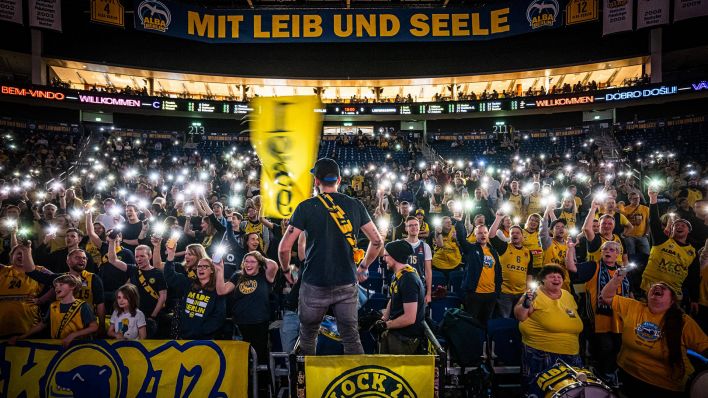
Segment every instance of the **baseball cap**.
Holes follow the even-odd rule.
[[[336,161],[330,158],[320,158],[315,164],[311,171],[318,180],[326,182],[336,182],[340,175],[340,170],[338,165]]]

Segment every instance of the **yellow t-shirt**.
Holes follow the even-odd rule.
[[[352,178],[351,182],[353,187],[355,191],[360,191],[363,189],[363,185],[364,177],[360,175],[357,175]]]
[[[510,193],[508,200],[511,206],[511,214],[509,214],[513,217],[524,217],[523,210],[523,196],[520,194],[516,194]]]
[[[671,391],[682,391],[687,379],[694,370],[685,353],[688,348],[700,353],[708,351],[708,338],[692,318],[686,315],[683,316],[682,349],[685,371],[684,377],[680,379],[673,375],[668,360],[668,349],[662,331],[662,326],[664,314],[652,314],[644,303],[626,297],[614,296],[612,303],[612,310],[619,315],[623,323],[622,334],[622,345],[618,357],[617,362],[620,367],[632,376],[645,382]]]
[[[641,288],[647,293],[651,284],[662,281],[667,283],[677,292],[681,295],[682,285],[688,274],[688,270],[696,255],[696,250],[692,245],[680,246],[674,239],[670,238],[667,241],[660,245],[652,247],[646,268],[643,274],[642,279]]]
[[[641,237],[646,235],[649,217],[649,208],[641,204],[637,206],[629,205],[620,207],[621,212],[629,221],[632,224],[633,228],[626,236],[633,237]]]
[[[432,259],[432,267],[445,270],[456,268],[462,261],[462,256],[456,241],[454,226],[447,235],[442,234],[443,243],[443,247],[438,247],[435,252]]]
[[[533,258],[533,268],[536,269],[542,268],[543,264],[543,251],[542,246],[540,240],[538,231],[532,233],[527,231],[526,228],[522,230],[524,240],[523,241],[523,246],[529,250]]]
[[[532,194],[528,196],[528,200],[527,215],[530,215],[536,213],[542,216],[546,207],[541,204],[541,196]]]
[[[564,270],[564,276],[562,288],[563,289],[570,291],[570,277],[568,272],[565,266],[565,258],[567,250],[567,244],[559,242],[552,238],[551,245],[543,252],[543,265],[547,265],[551,264],[559,266]]]
[[[577,311],[577,305],[571,293],[561,289],[561,298],[553,300],[544,293],[541,288],[537,290],[537,296],[533,302],[534,310],[530,317],[523,321],[519,325],[523,343],[528,346],[535,349],[556,354],[573,355],[579,354],[579,335],[584,327]]]
[[[576,206],[577,209],[580,209],[583,203],[582,199],[580,197],[576,196],[575,195],[574,199]]]
[[[481,272],[480,277],[475,293],[495,293],[495,272],[496,262],[491,252],[487,246],[483,247],[484,258],[483,267]]]
[[[563,209],[558,217],[558,219],[564,219],[566,222],[566,227],[569,229],[575,228],[577,223],[577,213],[569,212],[564,211]]]
[[[476,237],[477,236],[473,233],[469,233],[471,234],[468,234],[467,239],[466,237],[467,242],[471,243],[475,243],[477,242]]]
[[[526,283],[528,272],[528,266],[531,254],[527,248],[521,247],[519,250],[509,243],[505,252],[500,257],[500,261],[502,265],[502,293],[516,295],[523,294],[526,290]]]
[[[694,188],[688,188],[687,191],[687,201],[689,205],[689,206],[693,208],[696,202],[703,199],[703,195],[701,191]]]
[[[38,306],[29,302],[29,300],[40,295],[44,286],[28,276],[23,271],[19,271],[12,266],[0,266],[0,336],[5,336],[25,333],[35,324],[37,324],[41,319]],[[37,267],[37,270],[42,270],[42,267]]]

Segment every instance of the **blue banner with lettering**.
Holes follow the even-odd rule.
[[[186,39],[215,43],[341,42],[375,42],[466,41],[485,40],[528,33],[563,26],[563,20],[565,0],[518,0],[507,3],[486,3],[466,8],[434,9],[324,9],[310,10],[299,9],[257,10],[212,10],[167,0],[144,0],[135,4],[134,19],[136,29]]]

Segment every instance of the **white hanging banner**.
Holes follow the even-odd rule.
[[[708,16],[708,0],[674,0],[674,16],[673,20],[678,21],[697,17]]]
[[[61,0],[29,0],[29,24],[33,27],[62,31],[61,24]]]
[[[633,24],[633,0],[604,0],[603,5],[603,35],[632,30]]]
[[[0,21],[6,21],[21,24],[23,23],[22,16],[22,0],[0,0]]]
[[[669,23],[669,19],[670,5],[669,0],[637,0],[637,29],[662,25]]]

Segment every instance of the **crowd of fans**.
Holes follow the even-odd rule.
[[[592,365],[599,377],[614,387],[623,384],[628,395],[651,390],[678,395],[693,369],[686,357],[686,348],[705,353],[708,349],[708,254],[705,249],[708,227],[705,165],[675,156],[647,166],[642,175],[628,165],[603,159],[598,146],[579,147],[574,158],[522,158],[512,152],[507,163],[495,165],[469,160],[420,161],[420,144],[393,133],[391,139],[342,138],[341,144],[357,147],[403,145],[409,161],[388,158],[343,169],[334,191],[359,199],[385,241],[397,244],[379,248],[361,281],[376,273],[384,275],[384,285],[404,286],[405,259],[420,258],[412,264],[425,294],[409,300],[429,304],[454,289],[465,309],[484,327],[489,320],[502,317],[519,319],[524,346],[522,375],[525,387],[530,389],[535,376],[561,358],[572,365]],[[298,282],[308,255],[304,234],[292,248],[290,264],[278,264],[278,247],[291,222],[263,217],[258,160],[250,148],[237,145],[203,146],[171,140],[106,135],[80,156],[81,135],[32,134],[24,137],[7,133],[0,151],[0,219],[0,301],[0,338],[22,339],[32,335],[61,339],[64,345],[86,338],[145,339],[242,339],[252,344],[263,364],[277,342],[283,351],[293,350],[298,334]],[[388,308],[375,328],[380,332],[400,327]],[[420,253],[402,249],[397,242],[405,238]],[[280,342],[268,339],[272,328],[280,328]],[[462,275],[462,285],[453,287],[456,275]],[[420,325],[421,316],[412,316],[411,324]]]

